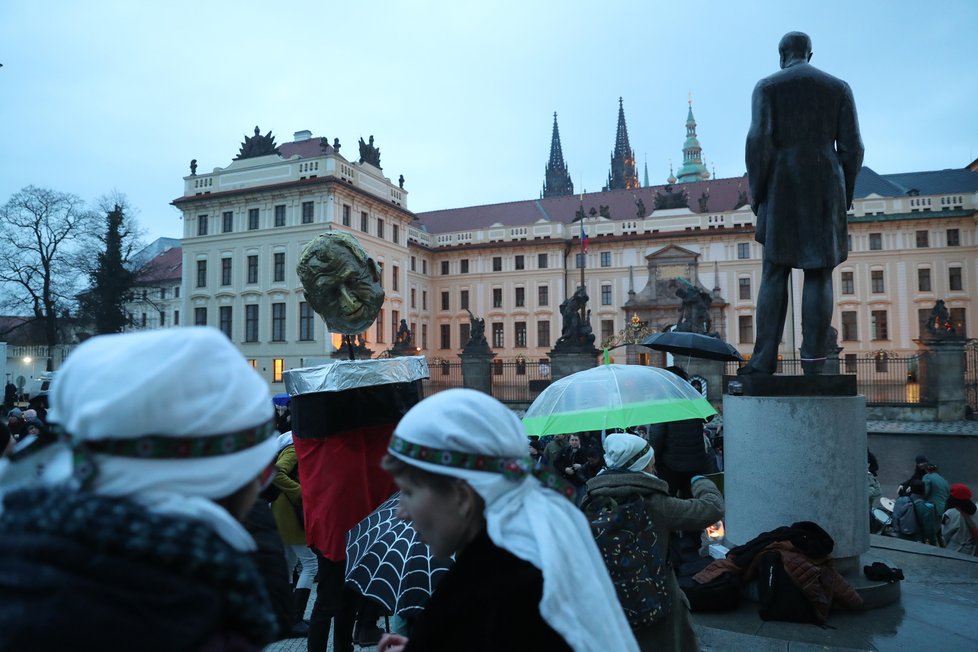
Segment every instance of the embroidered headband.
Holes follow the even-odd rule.
[[[389,451],[398,455],[430,464],[452,468],[501,474],[508,479],[516,481],[527,475],[534,475],[545,487],[555,490],[569,498],[575,496],[575,488],[569,483],[560,478],[552,471],[545,469],[535,469],[533,460],[529,456],[512,458],[492,456],[474,453],[464,453],[435,448],[410,442],[394,434],[391,439]]]
[[[257,426],[228,433],[189,437],[175,437],[159,435],[147,435],[130,439],[75,440],[66,436],[73,452],[74,466],[74,477],[83,486],[88,486],[97,475],[97,466],[94,459],[94,454],[101,454],[145,460],[168,460],[193,459],[228,455],[248,449],[268,439],[276,432],[274,418]]]

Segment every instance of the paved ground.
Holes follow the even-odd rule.
[[[755,604],[745,603],[735,612],[723,614],[699,614],[695,619],[704,650],[753,652],[835,650],[871,650],[886,651],[933,650],[943,652],[973,652],[978,649],[978,631],[974,627],[978,614],[978,558],[968,558],[926,545],[873,535],[870,554],[885,560],[891,565],[903,569],[906,579],[901,585],[902,595],[898,603],[874,610],[861,612],[834,612],[827,623],[831,628],[822,629],[817,626],[763,621],[758,617]]]
[[[932,547],[873,534],[870,554],[886,561],[889,565],[903,569],[906,579],[901,585],[902,594],[900,602],[876,610],[861,612],[833,612],[826,629],[811,625],[762,621],[757,614],[757,605],[746,601],[737,611],[721,614],[696,614],[694,620],[703,650],[707,652],[800,652],[862,650],[889,652],[933,650],[940,652],[976,652],[978,646],[978,558],[967,558]],[[912,422],[872,420],[867,422],[867,431],[878,433],[978,435],[978,421],[944,422]],[[267,646],[264,652],[307,652],[306,639],[290,639]]]
[[[978,648],[978,629],[974,625],[978,620],[978,558],[968,558],[926,545],[873,535],[870,554],[904,570],[906,580],[901,584],[902,596],[898,603],[870,611],[856,612],[833,612],[825,629],[812,625],[762,621],[757,614],[757,604],[744,602],[737,611],[720,614],[696,614],[694,620],[703,650],[707,652],[800,652],[860,650],[901,652],[931,650],[942,652],[975,652]],[[265,652],[306,652],[306,642],[303,638],[279,642],[267,647]]]

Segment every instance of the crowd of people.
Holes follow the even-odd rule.
[[[277,638],[307,636],[309,652],[324,652],[332,623],[335,650],[352,651],[354,643],[379,645],[381,652],[424,650],[697,650],[687,603],[664,557],[677,533],[700,532],[723,517],[722,493],[707,476],[718,467],[701,420],[529,439],[514,412],[486,394],[467,389],[447,390],[414,404],[396,424],[381,465],[400,490],[399,517],[409,521],[435,557],[454,557],[454,564],[408,629],[384,635],[376,625],[381,610],[372,600],[347,598],[340,564],[310,547],[304,521],[302,471],[286,410],[274,410],[266,385],[229,341],[215,329],[197,327],[95,337],[78,347],[61,368],[47,415],[13,407],[6,416],[0,472],[0,649],[257,650]],[[966,485],[949,485],[923,456],[903,489],[933,513],[921,539],[960,551],[975,550],[974,503]],[[635,537],[651,535],[659,559],[644,558],[663,573],[641,585],[660,594],[636,596],[624,591],[618,563],[595,524],[616,508],[633,519]],[[303,620],[315,582],[319,582],[311,621]]]
[[[952,551],[974,556],[978,554],[978,530],[975,505],[971,488],[962,483],[950,483],[941,474],[938,465],[933,463],[924,455],[917,455],[912,475],[898,486],[897,493],[914,513],[915,529],[910,533],[901,532],[897,527],[894,533],[903,538],[946,548]],[[870,454],[870,475],[875,476],[875,458]],[[895,504],[893,509],[894,517],[898,518],[899,506]]]

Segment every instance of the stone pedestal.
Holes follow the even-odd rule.
[[[552,350],[548,354],[551,361],[551,378],[554,382],[564,377],[574,373],[595,367],[597,363],[597,357],[601,352],[596,349],[590,351],[568,352],[557,352]]]
[[[723,399],[724,414],[726,537],[733,545],[743,544],[762,532],[803,520],[815,521],[832,536],[835,542],[834,556],[846,563],[869,550],[865,400],[863,396],[791,396],[725,395]]]
[[[964,346],[967,340],[960,338],[916,340],[922,354],[918,374],[922,396],[937,403],[937,421],[961,421],[965,419],[966,409]]]
[[[479,353],[470,353],[462,352],[460,356],[462,363],[463,387],[476,390],[492,396],[491,375],[491,361],[497,355],[493,352]]]

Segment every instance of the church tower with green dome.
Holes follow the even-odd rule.
[[[709,179],[711,175],[702,161],[702,150],[696,134],[696,122],[692,110],[692,101],[690,97],[689,102],[689,108],[686,125],[687,136],[683,147],[683,164],[675,178],[680,184]]]

